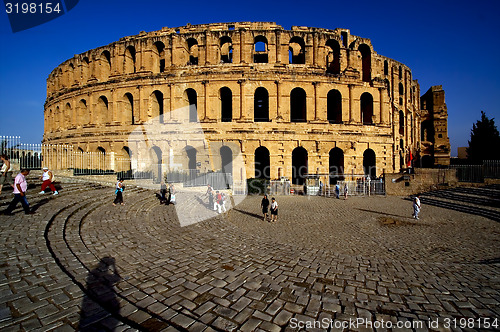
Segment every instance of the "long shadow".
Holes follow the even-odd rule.
[[[500,197],[500,192],[497,188],[488,186],[480,188],[465,188],[461,187],[453,188],[446,190],[446,191],[459,193],[472,195],[490,197],[499,199]]]
[[[50,201],[50,199],[48,198],[44,198],[42,199],[33,205],[31,207],[31,212],[36,212],[38,209],[39,208]]]
[[[495,221],[500,222],[500,212],[494,211],[495,210],[486,209],[478,207],[463,205],[456,203],[447,202],[427,197],[421,197],[421,203],[423,204],[430,205],[457,211],[466,213],[474,215],[478,215]],[[411,200],[411,198],[405,198],[405,200]]]
[[[356,208],[357,210],[372,213],[379,214],[385,216],[389,216],[401,218],[411,218],[408,216],[404,216],[398,215],[382,212],[370,210],[364,209]]]
[[[234,208],[233,210],[240,212],[247,215],[252,216],[256,218],[261,219],[263,218],[263,215],[259,215],[254,213],[249,212],[239,209]]]
[[[116,269],[114,257],[104,257],[93,270],[90,271],[86,280],[86,288],[85,295],[83,299],[78,331],[112,331],[121,323],[117,318],[110,319],[110,316],[115,317],[119,316],[120,307],[113,285],[121,280],[121,278]],[[105,325],[102,321],[106,319]]]
[[[488,198],[483,198],[475,196],[469,196],[472,194],[465,195],[459,191],[451,191],[446,190],[442,191],[433,191],[420,194],[427,197],[435,197],[473,204],[492,207],[500,208],[500,200],[496,199]]]
[[[210,205],[209,203],[205,203],[199,196],[196,196],[196,200],[202,205],[208,209],[210,209],[211,211]]]

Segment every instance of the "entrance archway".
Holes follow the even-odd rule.
[[[268,179],[270,179],[270,155],[269,151],[266,147],[262,146],[261,146],[255,150],[255,178]]]
[[[303,185],[304,183],[305,177],[308,172],[308,155],[306,150],[302,147],[298,147],[293,150],[292,155],[292,184]]]
[[[363,155],[363,164],[364,174],[371,177],[372,178],[376,178],[376,157],[375,152],[371,149],[366,149]]]

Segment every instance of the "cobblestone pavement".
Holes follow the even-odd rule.
[[[180,227],[177,214],[188,215],[201,210],[189,208],[202,205],[206,198],[193,192],[178,193],[178,207],[159,205],[152,191],[136,188],[125,191],[125,206],[112,206],[113,190],[98,185],[64,183],[59,196],[39,196],[36,189],[29,189],[29,201],[38,214],[25,216],[18,207],[15,216],[0,216],[0,242],[2,246],[0,265],[0,330],[113,331],[135,330],[150,331],[293,331],[304,325],[320,332],[324,326],[312,327],[313,322],[328,319],[338,322],[361,318],[374,322],[426,322],[439,318],[442,330],[446,318],[475,318],[471,331],[483,329],[486,320],[500,319],[500,222],[500,188],[450,190],[425,194],[420,220],[411,219],[411,201],[396,197],[353,197],[346,200],[320,197],[278,197],[280,219],[275,223],[263,222],[259,210],[260,197],[249,197],[227,213],[186,227]],[[12,195],[3,193],[0,200],[3,209]],[[344,330],[372,330],[350,326]],[[428,330],[417,325],[414,330]]]

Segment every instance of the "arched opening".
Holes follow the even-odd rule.
[[[289,63],[292,64],[305,64],[305,44],[303,39],[299,37],[292,37],[289,43]]]
[[[124,114],[126,121],[126,123],[135,124],[134,114],[134,110],[133,95],[130,93],[126,93],[124,96]]]
[[[399,83],[399,104],[402,105],[404,100],[404,87],[402,83]]]
[[[267,89],[260,87],[255,90],[254,99],[254,122],[269,122],[269,95]]]
[[[326,59],[327,73],[335,74],[339,74],[340,72],[340,46],[337,40],[331,39],[326,42],[327,57]]]
[[[136,52],[134,47],[132,46],[128,46],[125,51],[124,58],[124,73],[135,73],[136,71],[136,66],[135,68],[136,60]]]
[[[363,168],[365,176],[369,176],[373,179],[377,178],[376,177],[376,157],[375,152],[371,149],[366,149],[363,154]]]
[[[344,154],[341,148],[336,147],[330,150],[329,155],[329,180],[330,184],[336,184],[336,181],[343,180],[344,162]]]
[[[254,38],[254,63],[268,63],[268,43],[267,38],[261,35],[258,36]]]
[[[342,123],[342,98],[341,93],[337,90],[330,90],[327,95],[327,118],[330,123]]]
[[[221,121],[224,122],[231,122],[232,120],[232,91],[227,87],[223,87],[222,89],[221,87],[219,94],[220,94],[221,110]]]
[[[308,154],[306,150],[302,147],[296,147],[292,152],[292,183],[298,185],[304,185],[305,178],[308,172]]]
[[[431,120],[424,120],[421,125],[421,140],[424,141],[430,142],[434,142],[434,129]]]
[[[97,115],[99,119],[99,120],[98,124],[102,124],[109,123],[109,117],[110,117],[108,113],[108,101],[106,97],[104,96],[100,96],[97,103]]]
[[[232,166],[233,154],[231,149],[227,146],[222,146],[220,149],[221,165],[221,169],[223,173],[232,174],[233,172]]]
[[[270,155],[269,151],[266,147],[262,146],[261,146],[255,150],[255,178],[268,179],[270,179]]]
[[[197,151],[194,147],[190,146],[186,146],[185,149],[185,150],[187,157],[187,166],[190,173],[193,172],[195,172],[197,167]]]
[[[76,119],[72,119],[71,115],[72,116],[73,115],[72,108],[70,103],[66,103],[64,110],[64,126],[65,128],[69,128],[73,126],[74,123],[76,123]]]
[[[367,92],[366,92],[361,95],[360,105],[361,111],[361,122],[364,124],[373,124],[373,98],[371,94]]]
[[[301,88],[297,87],[292,90],[290,96],[291,122],[307,122],[306,96],[306,92]]]
[[[232,63],[233,59],[233,55],[232,50],[233,52],[232,45],[232,41],[230,37],[226,36],[225,36],[221,38],[220,39],[220,62],[223,63]]]
[[[187,64],[190,65],[198,65],[198,44],[197,40],[193,38],[189,38],[187,41],[187,43],[189,59]]]
[[[185,96],[187,100],[189,108],[188,115],[189,122],[198,122],[197,105],[197,94],[195,90],[191,88],[188,88],[185,92]]]
[[[384,74],[386,77],[389,73],[389,70],[388,61],[386,60],[384,60]]]
[[[370,82],[371,80],[371,50],[369,46],[365,44],[361,44],[358,49],[361,54],[362,62],[362,80],[365,82]]]
[[[164,114],[163,97],[163,93],[157,90],[154,90],[151,96],[151,114],[152,118],[158,118],[158,122],[160,123],[164,123]]]
[[[162,153],[161,149],[157,146],[153,146],[150,151],[151,158],[152,162],[152,170],[151,168],[154,183],[160,183],[162,179]]]
[[[86,99],[81,99],[78,104],[78,120],[81,126],[82,125],[88,125],[90,122],[90,115],[87,109]]]
[[[102,82],[108,79],[110,75],[111,71],[111,57],[110,52],[106,50],[101,53],[99,60],[99,76]]]
[[[432,168],[434,165],[434,158],[430,155],[426,155],[422,156],[422,167],[425,168]]]
[[[93,158],[93,166],[92,168],[99,170],[107,170],[106,159],[106,150],[102,147],[98,147],[96,150],[96,158]]]
[[[401,109],[399,112],[399,133],[402,135],[404,135],[405,131],[405,118],[404,113]]]
[[[121,150],[119,154],[118,167],[119,170],[125,172],[131,172],[132,168],[131,161],[132,154],[130,149],[128,146],[124,146]],[[132,175],[131,173],[130,176]]]
[[[399,66],[399,76],[398,74],[400,81],[402,79],[403,75],[403,73],[402,66]]]
[[[88,57],[84,57],[82,60],[81,67],[81,74],[82,82],[84,83],[89,79],[90,69],[90,62]]]
[[[160,73],[165,71],[165,46],[163,42],[158,41],[154,43],[153,64],[154,72],[155,72],[159,71]]]

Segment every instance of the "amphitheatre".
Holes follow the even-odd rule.
[[[74,56],[56,67],[47,79],[47,98],[44,109],[44,144],[65,144],[82,153],[100,152],[104,156],[98,167],[120,171],[144,171],[140,165],[147,164],[159,178],[169,171],[195,171],[199,174],[221,170],[234,175],[235,180],[256,177],[275,179],[286,177],[296,184],[303,184],[306,174],[323,174],[325,183],[348,174],[378,177],[385,173],[396,173],[409,166],[449,165],[450,147],[447,131],[447,111],[442,86],[434,86],[421,96],[421,90],[409,67],[398,61],[378,54],[369,39],[351,35],[348,29],[325,29],[293,26],[290,31],[272,22],[241,22],[183,26],[122,38],[118,41]],[[203,132],[203,136],[185,134],[185,127],[196,124]],[[59,156],[47,160],[53,169],[59,168],[63,158]],[[230,165],[235,156],[241,156],[242,167]]]
[[[496,330],[500,322],[499,287],[500,184],[443,186],[431,190],[422,178],[438,173],[447,182],[452,170],[425,168],[450,164],[446,102],[440,84],[422,92],[409,67],[396,60],[379,55],[369,39],[353,36],[349,30],[296,27],[286,30],[272,22],[241,22],[195,25],[144,32],[77,55],[57,66],[48,77],[45,108],[43,164],[55,172],[59,196],[40,194],[39,170],[32,170],[27,193],[33,215],[23,215],[19,206],[12,215],[0,215],[0,331],[333,331],[400,330],[405,331]],[[159,204],[157,183],[125,180],[124,206],[112,206],[117,172],[152,172],[154,180],[181,173],[232,173],[232,184],[254,177],[273,179],[288,178],[299,187],[308,176],[316,174],[328,183],[347,178],[388,178],[383,196],[351,193],[345,200],[323,195],[277,195],[280,216],[277,222],[262,221],[261,196],[227,191],[232,196],[226,214],[213,211],[206,194],[206,185],[189,187],[177,184],[177,204]],[[409,192],[421,190],[421,219],[412,219]],[[67,169],[83,167],[92,170],[112,170],[112,175],[75,176]],[[0,212],[12,199],[9,187],[0,194]],[[418,174],[404,173],[410,165],[418,169]]]

